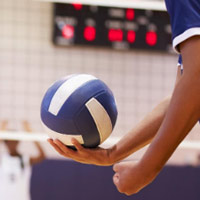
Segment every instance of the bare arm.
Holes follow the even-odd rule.
[[[7,130],[8,126],[8,121],[7,120],[3,120],[1,124],[0,130],[4,131]]]
[[[38,163],[44,160],[45,159],[45,155],[43,150],[39,143],[38,142],[34,142],[34,143],[37,148],[39,152],[38,156],[34,157],[31,157],[30,160],[30,164],[33,165]],[[32,132],[31,128],[28,122],[27,121],[23,121],[23,126],[25,131],[30,132]]]
[[[114,163],[125,158],[143,147],[151,142],[158,130],[161,124],[164,117],[170,101],[170,97],[167,97],[161,102],[140,122],[129,132],[115,145],[112,148],[112,154],[111,154],[113,162]]]
[[[176,86],[172,97],[170,105],[165,118],[155,138],[144,156],[141,161],[141,165],[143,166],[148,163],[148,170],[153,177],[158,173],[180,143],[185,137],[196,123],[200,117],[200,87],[199,89],[200,81],[200,58],[199,54],[200,50],[200,37],[198,36],[189,39],[183,43],[180,47],[183,58],[184,69],[184,73],[179,82]]]
[[[144,119],[140,122],[127,134],[115,145],[113,146],[112,151],[113,151],[111,155],[112,156],[113,164],[118,161],[121,160],[135,152],[151,142],[160,127],[161,123],[162,123],[169,106],[170,101],[172,96],[168,96],[159,103],[150,113],[146,115]],[[175,86],[177,85],[181,77],[181,71],[180,67],[178,67],[177,72],[175,84]]]
[[[8,127],[8,121],[7,120],[3,120],[1,124],[0,129],[2,131],[6,131]],[[0,138],[0,143],[2,141]]]
[[[121,163],[114,166],[114,171],[116,172],[113,178],[115,184],[120,192],[124,193],[128,195],[133,194],[139,191],[144,187],[150,183],[157,175],[163,167],[180,143],[185,137],[196,123],[200,117],[200,87],[199,89],[200,81],[200,58],[199,54],[200,50],[200,36],[188,39],[180,46],[182,57],[183,55],[184,72],[180,79],[175,87],[170,103],[170,104],[164,119],[158,131],[151,144],[142,158],[138,163],[131,163],[125,164]]]

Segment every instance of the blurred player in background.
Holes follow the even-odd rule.
[[[172,95],[164,100],[157,106],[133,129],[127,134],[115,145],[109,149],[105,149],[97,148],[93,150],[83,148],[74,138],[72,141],[78,151],[74,151],[64,146],[60,141],[49,139],[49,143],[62,155],[73,159],[79,162],[98,165],[111,165],[115,164],[113,168],[115,172],[113,179],[114,183],[119,191],[128,195],[136,193],[153,181],[180,143],[190,131],[200,118],[200,0],[165,0],[168,12],[170,16],[172,30],[173,44],[174,49],[180,54],[176,83]],[[121,160],[143,147],[151,142],[149,147],[141,159],[137,162],[130,161],[114,164]]]
[[[39,143],[38,142],[34,142],[35,145],[39,153],[37,156],[33,157],[29,157],[21,154],[18,150],[19,141],[9,140],[2,140],[0,142],[4,143],[7,149],[7,152],[5,153],[0,152],[0,189],[1,199],[4,200],[29,200],[30,198],[30,186],[31,168],[33,165],[38,163],[45,159],[45,155]],[[29,132],[31,132],[31,129],[27,121],[23,121],[23,127],[24,131]],[[1,125],[1,130],[5,131],[8,130],[8,123],[7,121],[3,121]]]

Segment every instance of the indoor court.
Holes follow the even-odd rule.
[[[136,194],[128,197],[118,192],[112,180],[114,173],[111,166],[98,166],[81,164],[61,156],[47,143],[48,134],[41,121],[40,112],[41,103],[44,95],[51,84],[62,77],[74,74],[90,74],[104,81],[112,91],[115,98],[118,111],[118,115],[115,127],[110,136],[101,146],[107,148],[117,142],[165,97],[173,91],[176,76],[178,55],[173,50],[171,42],[171,31],[169,18],[163,0],[93,0],[81,0],[77,1],[67,0],[1,0],[0,13],[0,133],[0,199],[5,200],[97,200],[123,200],[127,199],[140,200],[200,200],[200,124],[196,124],[169,160],[157,178],[148,186]],[[36,158],[40,153],[41,157],[33,165],[29,165],[27,179],[23,182],[23,173],[15,168],[15,164],[22,166],[22,171],[26,169],[26,164],[14,162],[8,166],[2,165],[4,157],[8,152],[7,141],[19,141],[18,151],[21,157],[27,159]],[[126,158],[125,160],[139,160],[148,147],[144,148]],[[7,173],[10,178],[10,184],[7,180],[8,188],[12,187],[12,190],[2,191],[1,186],[6,184],[1,177]],[[15,178],[14,174],[19,177],[18,186],[11,186]],[[26,199],[24,193],[28,196]],[[6,193],[10,193],[8,197]]]

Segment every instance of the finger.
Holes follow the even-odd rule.
[[[50,138],[48,138],[47,141],[49,143],[54,140]]]
[[[117,189],[120,193],[124,193],[120,180],[120,176],[117,172],[113,177],[113,182]]]
[[[115,164],[114,166],[113,164],[113,170],[114,172],[118,172],[119,168],[119,164]]]
[[[80,143],[74,138],[73,137],[71,141],[72,143],[78,151],[82,151],[84,149]]]
[[[62,142],[57,139],[55,139],[54,143],[55,141],[55,143],[62,151],[63,152],[68,156],[70,155],[74,155],[76,151],[74,151],[74,150],[69,148],[62,143]]]
[[[119,181],[119,174],[117,173],[115,173],[113,177],[113,182],[116,186],[117,188]]]
[[[52,138],[48,138],[47,141],[49,143],[52,145],[52,143],[54,143]]]
[[[47,140],[50,144],[59,154],[63,155],[63,151],[58,147],[60,146],[57,146],[57,143],[56,145],[52,139],[49,139]]]

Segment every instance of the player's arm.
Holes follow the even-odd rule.
[[[70,158],[78,162],[89,164],[102,165],[111,165],[124,158],[148,144],[149,144],[159,128],[162,121],[166,112],[170,100],[170,96],[162,101],[159,105],[154,108],[152,112],[147,115],[136,127],[129,132],[115,145],[108,149],[99,148],[91,149],[85,148],[80,145],[77,140],[74,139],[72,142],[75,147],[76,147],[77,151],[71,149],[66,147],[63,143],[58,140],[47,139],[48,141],[54,148],[58,153],[65,157]]]
[[[41,146],[38,142],[34,142],[35,145],[38,150],[39,154],[37,156],[33,157],[31,157],[30,162],[31,165],[33,165],[43,161],[46,157],[44,152]]]
[[[33,165],[38,163],[44,160],[45,158],[45,154],[42,148],[38,142],[34,142],[35,145],[39,153],[37,154],[39,155],[30,158],[30,164]],[[28,132],[32,132],[30,125],[27,121],[23,121],[23,126],[25,131]]]
[[[150,113],[146,115],[144,119],[141,121],[130,131],[116,144],[112,147],[110,157],[111,155],[111,159],[114,163],[123,159],[133,153],[142,148],[146,145],[150,143],[158,130],[162,121],[164,117],[169,104],[170,98],[171,97],[167,97],[156,106]]]
[[[3,131],[7,130],[8,126],[8,121],[7,120],[3,120],[1,123],[0,130]]]
[[[146,115],[144,119],[140,122],[127,134],[115,145],[112,147],[111,152],[112,150],[111,156],[112,161],[113,159],[113,163],[123,159],[133,153],[140,149],[151,142],[160,127],[161,124],[164,118],[168,108],[171,98],[171,96],[168,96],[159,103],[150,113]],[[179,82],[181,75],[181,70],[180,66],[178,66],[175,85]]]
[[[135,127],[127,134],[115,145],[109,149],[97,148],[92,150],[83,148],[75,139],[74,144],[78,151],[74,151],[68,148],[59,141],[50,139],[48,141],[55,149],[58,153],[68,158],[70,158],[82,163],[85,163],[99,165],[111,165],[120,160],[126,157],[132,153],[143,147],[147,144],[150,143],[153,138],[158,130],[161,124],[164,117],[170,101],[170,97],[167,97],[161,102]],[[180,67],[178,67],[176,82],[180,79],[181,74],[180,71]]]
[[[0,128],[1,131],[6,131],[8,127],[8,121],[7,120],[3,120],[1,123]],[[1,138],[0,141],[1,143]]]
[[[170,157],[180,143],[185,137],[196,123],[200,117],[200,58],[199,54],[200,50],[200,37],[193,37],[186,41],[180,45],[181,52],[183,59],[184,68],[184,72],[176,86],[173,93],[170,104],[163,122],[151,144],[142,158],[137,164],[130,163],[128,170],[124,168],[123,164],[116,165],[114,169],[116,173],[114,180],[114,182],[119,190],[120,191],[127,194],[132,194],[137,192],[152,181],[160,171],[163,167],[166,162]],[[128,179],[129,175],[131,178]]]

